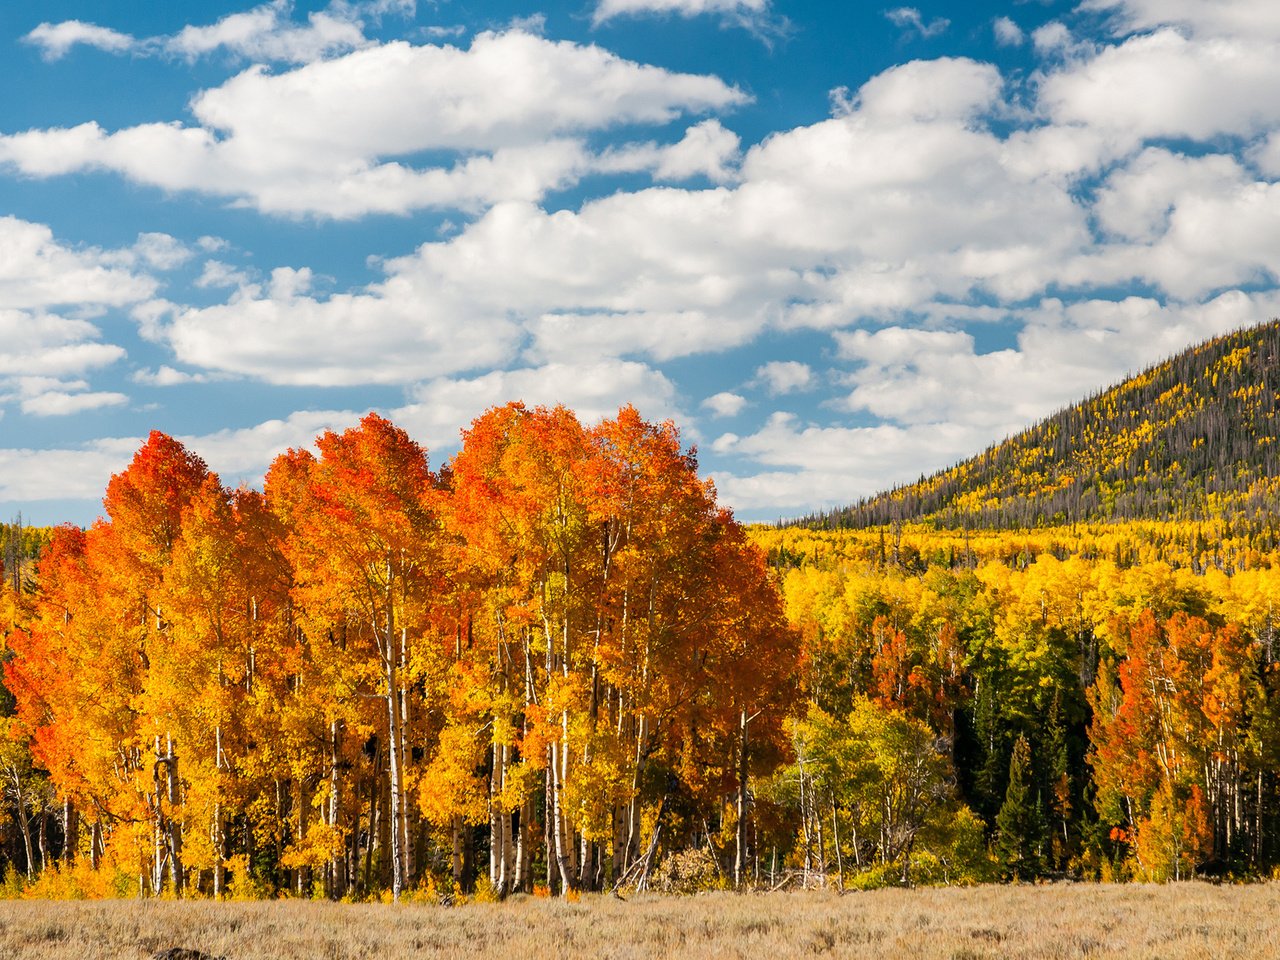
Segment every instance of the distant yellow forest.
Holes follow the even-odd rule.
[[[925,523],[840,531],[754,528],[751,534],[779,575],[788,621],[803,634],[806,716],[822,730],[839,729],[865,698],[928,725],[951,764],[956,796],[979,814],[998,871],[1026,878],[1051,874],[1162,880],[1204,873],[1239,876],[1269,874],[1277,859],[1277,773],[1280,768],[1280,675],[1277,671],[1276,618],[1280,611],[1280,552],[1271,522],[1094,523],[1017,532],[942,530]],[[847,772],[819,763],[838,796]]]

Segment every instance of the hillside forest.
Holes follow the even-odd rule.
[[[1270,320],[1202,343],[1065,409],[954,467],[857,503],[808,518],[808,524],[829,528],[864,527],[920,520],[945,528],[1021,529],[1098,520],[1208,520],[1228,518],[1260,522],[1280,511],[1280,415],[1280,320]]]
[[[646,423],[631,407],[591,428],[567,410],[510,405],[490,410],[465,432],[460,453],[437,471],[409,435],[376,415],[276,459],[261,491],[227,489],[196,455],[157,432],[107,487],[99,523],[34,534],[11,526],[0,612],[5,647],[0,761],[5,817],[0,849],[12,895],[380,898],[501,897],[512,893],[794,885],[856,887],[1058,877],[1153,880],[1269,877],[1280,862],[1280,677],[1274,622],[1280,598],[1280,543],[1269,519],[1091,521],[1010,531],[902,521],[863,529],[743,528],[722,508],[671,424]]]

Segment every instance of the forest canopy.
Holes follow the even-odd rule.
[[[594,889],[650,866],[662,808],[708,811],[720,796],[746,796],[745,777],[784,750],[783,718],[793,695],[800,650],[761,552],[715,498],[671,424],[645,423],[632,407],[588,429],[570,411],[509,405],[489,411],[466,431],[460,454],[439,474],[408,434],[376,415],[275,460],[262,492],[227,489],[198,457],[156,431],[105,491],[106,517],[87,530],[57,527],[30,582],[6,590],[5,684],[12,699],[1,761],[15,823],[7,859],[29,877],[63,868],[99,890],[209,894],[274,889],[333,896],[401,892],[435,880],[469,890],[479,873],[497,896],[538,883],[563,891]]]
[[[0,766],[7,817],[0,840],[10,892],[50,896],[484,897],[626,888],[954,883],[1047,876],[1160,881],[1198,875],[1268,877],[1280,862],[1280,686],[1274,615],[1280,600],[1280,542],[1266,518],[1106,522],[1007,531],[939,528],[931,521],[842,531],[743,528],[722,508],[672,424],[646,423],[633,408],[589,428],[567,410],[508,405],[488,411],[465,432],[460,453],[437,471],[405,431],[375,415],[274,461],[262,491],[227,489],[196,455],[156,432],[106,488],[105,517],[91,528],[22,533],[23,575],[3,578],[0,612],[5,639]]]

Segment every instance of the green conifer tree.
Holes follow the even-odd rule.
[[[1041,870],[1041,850],[1043,843],[1043,818],[1037,797],[1032,797],[1031,782],[1032,776],[1030,747],[1025,737],[1019,737],[1014,747],[1010,762],[1009,779],[1004,801],[996,818],[996,840],[995,853],[1003,871],[1010,878],[1024,880],[1033,879]]]

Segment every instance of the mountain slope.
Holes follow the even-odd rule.
[[[1266,521],[1280,508],[1280,322],[1275,320],[1203,343],[1053,416],[971,459],[923,480],[802,522],[826,527],[861,527],[920,519],[948,527],[1022,527],[1105,519],[1196,519],[1224,516]]]

